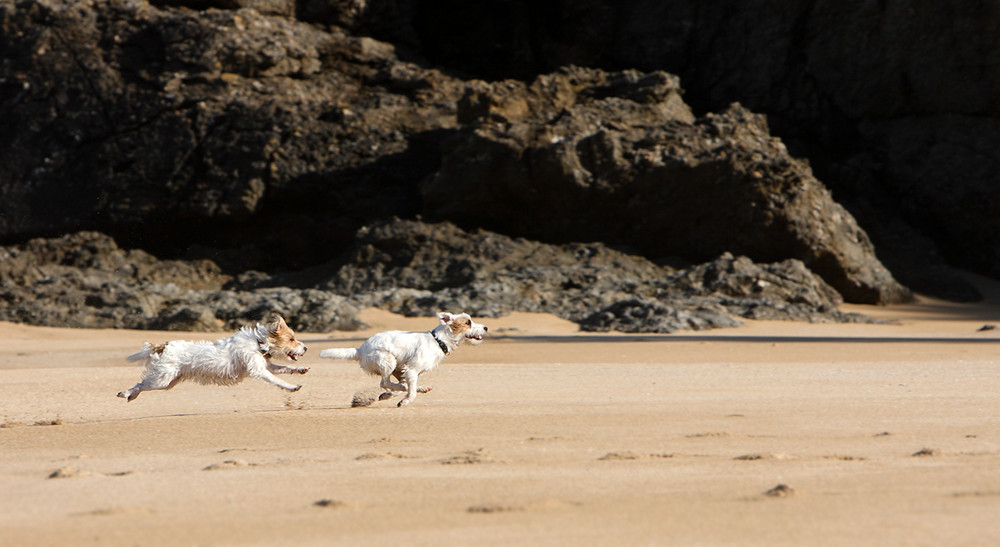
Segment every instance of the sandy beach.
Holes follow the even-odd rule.
[[[42,328],[0,322],[0,538],[2,545],[712,545],[1000,545],[1000,330],[979,330],[986,324],[1000,325],[1000,297],[990,286],[986,303],[963,306],[922,298],[916,304],[885,308],[843,307],[893,322],[878,325],[751,322],[738,329],[659,335],[590,334],[554,317],[525,314],[486,320],[491,336],[479,347],[462,347],[421,380],[435,389],[399,410],[393,400],[351,409],[352,396],[377,384],[354,363],[318,359],[324,348],[356,344],[373,332],[390,328],[428,330],[436,321],[367,310],[362,317],[372,328],[361,332],[301,333],[310,350],[299,364],[312,367],[296,394],[251,380],[230,388],[182,383],[170,391],[145,393],[129,404],[114,395],[137,382],[141,368],[124,360],[146,340],[214,339],[228,334]]]

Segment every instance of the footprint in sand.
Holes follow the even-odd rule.
[[[789,486],[785,484],[779,484],[774,487],[764,492],[764,496],[775,497],[790,497],[796,493],[794,489]]]
[[[21,422],[6,422],[0,423],[0,429],[13,428],[27,425],[32,426],[53,426],[64,425],[65,422],[61,419],[57,418],[56,419],[42,420],[28,424]]]
[[[120,507],[118,508],[111,508],[99,509],[82,513],[78,513],[77,516],[107,516],[130,515],[146,515],[155,513],[150,509],[142,507]]]
[[[953,497],[1000,497],[1000,491],[987,491],[977,490],[975,491],[957,492],[953,493]]]
[[[208,471],[246,467],[251,467],[259,464],[249,463],[243,460],[225,460],[225,461],[207,466],[202,470]]]
[[[472,451],[468,451],[462,454],[438,460],[442,464],[448,465],[459,464],[471,464],[494,463],[499,462],[495,458],[482,448]]]
[[[474,505],[467,508],[467,512],[472,513],[484,514],[501,513],[524,511],[524,507],[493,504],[482,504],[480,505]]]
[[[49,479],[58,478],[72,478],[94,476],[94,473],[86,470],[81,470],[71,466],[66,466],[52,472],[48,477]]]
[[[747,461],[772,460],[784,460],[789,459],[788,455],[780,453],[751,453],[742,455],[733,458],[734,460]]]
[[[867,457],[860,456],[844,455],[827,455],[822,457],[825,459],[829,459],[843,461],[866,461]]]
[[[731,436],[726,432],[706,432],[704,433],[699,433],[689,434],[684,437],[688,438],[722,438]]]
[[[56,478],[68,478],[91,477],[125,476],[131,474],[132,471],[117,472],[111,473],[102,473],[83,470],[70,466],[65,466],[54,471],[47,476],[51,479]]]
[[[471,513],[486,514],[528,511],[538,511],[555,510],[567,507],[577,507],[583,504],[576,502],[571,502],[555,499],[544,499],[539,501],[525,505],[485,504],[472,505],[467,508],[467,512]]]
[[[286,397],[284,405],[285,410],[306,410],[309,408],[307,402],[294,402],[291,397]]]
[[[317,507],[336,509],[339,508],[345,508],[349,506],[349,504],[340,500],[336,500],[325,498],[326,499],[321,499],[314,502],[313,505]]]
[[[600,461],[622,461],[646,459],[663,459],[675,457],[675,454],[669,453],[662,453],[640,454],[630,451],[617,451],[615,452],[610,452],[599,458]]]
[[[356,461],[374,460],[381,459],[412,459],[416,457],[412,456],[408,456],[389,452],[384,453],[366,453],[356,457]]]
[[[599,458],[599,460],[604,461],[615,461],[632,460],[636,460],[641,459],[639,455],[633,452],[627,451],[621,451],[617,452],[610,452]]]

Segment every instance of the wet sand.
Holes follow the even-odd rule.
[[[250,380],[231,388],[182,383],[168,392],[146,392],[129,404],[114,395],[139,380],[140,367],[123,360],[146,340],[218,338],[229,334],[54,329],[0,322],[0,530],[0,545],[510,545],[515,544],[584,545],[999,545],[1000,539],[1000,329],[979,331],[986,324],[1000,325],[1000,298],[992,285],[984,285],[990,298],[984,304],[958,305],[922,298],[917,304],[884,308],[844,307],[895,322],[883,326],[757,322],[735,329],[662,335],[587,334],[551,316],[524,314],[485,320],[492,336],[479,347],[462,347],[421,380],[435,389],[398,410],[398,398],[352,409],[351,397],[378,384],[354,363],[318,359],[324,348],[359,344],[364,335],[390,328],[428,330],[436,321],[367,310],[363,317],[373,328],[362,332],[301,333],[310,350],[299,364],[312,367],[295,394]]]

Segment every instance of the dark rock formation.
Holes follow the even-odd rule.
[[[875,258],[873,245],[851,216],[812,175],[808,165],[789,156],[782,143],[769,135],[765,120],[735,104],[723,113],[695,119],[681,99],[677,78],[663,73],[607,73],[581,69],[569,69],[538,79],[526,91],[513,94],[526,105],[513,107],[508,82],[471,87],[458,114],[474,120],[457,135],[439,170],[422,188],[428,215],[547,241],[597,240],[628,246],[647,256],[679,255],[700,262],[725,249],[766,262],[796,256],[852,302],[881,303],[905,301],[910,295]]]
[[[35,239],[22,246],[0,247],[0,320],[18,321],[36,325],[202,331],[229,330],[280,312],[295,329],[317,332],[360,328],[356,313],[361,307],[376,306],[411,315],[431,315],[442,309],[460,309],[478,316],[494,317],[514,311],[548,312],[579,323],[583,329],[656,332],[738,326],[738,317],[814,321],[864,321],[868,318],[838,312],[839,295],[796,260],[758,266],[746,258],[725,255],[707,264],[679,271],[595,243],[554,246],[483,231],[467,233],[452,225],[395,220],[361,230],[353,251],[336,261],[294,274],[275,277],[259,272],[231,278],[209,261],[158,260],[145,252],[121,250],[109,237],[88,231],[53,239]]]
[[[798,156],[809,157],[819,176],[860,220],[901,282],[925,292],[964,300],[975,297],[976,290],[953,273],[944,262],[1000,278],[1000,185],[997,180],[1000,169],[1000,108],[995,91],[1000,83],[1000,48],[996,31],[1000,13],[992,3],[896,2],[872,2],[861,0],[793,0],[776,9],[773,4],[756,0],[651,2],[647,0],[557,0],[543,4],[521,0],[461,1],[371,0],[366,10],[349,10],[350,1],[310,2],[332,6],[325,14],[313,13],[313,19],[333,22],[399,45],[402,54],[483,79],[530,79],[571,64],[618,70],[667,71],[681,76],[690,103],[700,111],[718,111],[735,101],[767,115],[771,126]],[[901,237],[905,251],[895,252]]]
[[[34,239],[23,245],[0,248],[0,319],[49,326],[205,331],[237,328],[248,323],[269,318],[272,313],[281,313],[293,328],[312,331],[357,328],[360,324],[356,316],[357,308],[345,298],[325,291],[270,288],[253,291],[235,291],[222,288],[231,280],[211,261],[162,261],[142,251],[121,250],[111,238],[94,232],[82,232],[54,239]]]
[[[551,245],[481,230],[466,233],[453,225],[395,220],[360,230],[355,248],[338,262],[316,268],[303,277],[274,279],[274,285],[306,285],[352,296],[364,306],[374,305],[409,315],[430,315],[441,309],[461,309],[477,316],[492,317],[515,311],[550,313],[581,324],[584,329],[641,332],[671,332],[677,329],[730,327],[739,324],[732,317],[816,321],[850,321],[867,319],[837,311],[840,295],[797,260],[758,266],[745,257],[736,258],[728,254],[700,266],[679,270],[653,263],[641,257],[617,251],[600,243]],[[595,312],[637,300],[684,311],[682,315],[661,319],[648,324],[620,320],[613,324],[603,324],[591,317]]]
[[[163,0],[150,4],[137,0],[23,0],[0,3],[0,48],[6,60],[0,71],[0,117],[17,130],[0,133],[0,163],[6,167],[0,186],[0,239],[14,243],[32,236],[91,229],[108,233],[128,248],[145,248],[165,257],[210,257],[232,276],[249,269],[292,270],[327,261],[349,247],[358,227],[395,215],[412,218],[419,214],[555,243],[598,240],[627,245],[651,257],[675,255],[699,262],[729,251],[763,262],[799,258],[853,302],[889,303],[909,296],[878,262],[866,236],[812,176],[807,166],[791,158],[759,117],[739,108],[695,119],[681,99],[677,78],[663,72],[560,70],[530,83],[465,81],[399,59],[389,44],[286,18],[288,3],[244,0]],[[386,13],[385,24],[399,24],[420,14],[403,3],[375,2],[360,12],[355,2],[298,2],[303,19],[361,29],[376,26],[371,14]],[[482,153],[486,165],[472,165],[468,152]]]
[[[6,174],[0,185],[0,238],[7,241],[86,228],[108,232],[128,246],[155,249],[160,254],[180,256],[194,243],[225,249],[256,245],[256,254],[240,253],[241,262],[230,267],[297,267],[316,259],[317,251],[345,246],[361,224],[392,214],[412,215],[420,211],[416,180],[436,169],[438,132],[454,125],[454,99],[462,89],[457,81],[397,61],[389,45],[245,9],[237,11],[157,9],[141,1],[29,1],[0,3],[0,48],[5,60],[0,73],[0,117],[11,130],[0,132],[0,161]],[[282,252],[263,248],[281,243]]]

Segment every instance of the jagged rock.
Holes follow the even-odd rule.
[[[71,273],[87,270],[106,276],[113,276],[137,281],[142,280],[163,284],[177,284],[196,290],[220,288],[231,278],[220,270],[217,265],[207,260],[184,261],[170,260],[160,260],[144,251],[120,249],[113,239],[101,233],[85,231],[54,238],[35,238],[20,246],[0,247],[0,278],[19,284],[27,284],[45,281],[48,268],[55,268],[62,272]]]
[[[402,54],[486,80],[513,78],[525,81],[570,64],[611,69],[667,70],[682,77],[689,102],[702,112],[720,110],[735,100],[767,116],[772,127],[798,156],[809,157],[820,178],[860,221],[898,280],[925,293],[963,300],[981,297],[974,287],[946,266],[977,270],[991,277],[1000,277],[1000,186],[996,182],[1000,128],[995,93],[1000,77],[1000,48],[995,47],[995,28],[1000,16],[990,3],[949,4],[927,0],[904,3],[792,0],[777,10],[762,2],[728,2],[617,0],[579,0],[546,4],[546,8],[524,1],[422,2],[415,0],[380,0],[373,3],[397,16],[387,19],[356,12],[350,19],[351,29],[397,44]],[[897,222],[905,222],[916,237],[931,244],[896,256]]]
[[[174,6],[202,10],[212,8],[228,10],[234,10],[244,8],[250,8],[264,14],[290,17],[295,15],[296,0],[150,0],[150,4],[161,7]]]
[[[454,104],[463,88],[456,79],[397,61],[392,46],[249,9],[196,11],[174,8],[159,9],[141,0],[78,2],[74,0],[31,0],[0,3],[0,47],[6,54],[0,70],[0,119],[16,131],[0,131],[0,160],[6,175],[0,183],[0,241],[88,228],[106,232],[125,244],[176,257],[200,243],[219,249],[257,248],[255,252],[227,253],[228,269],[294,268],[322,262],[347,245],[360,225],[393,214],[412,215],[419,212],[418,177],[433,172],[438,162],[437,144],[455,123]]]
[[[742,323],[729,315],[722,306],[710,307],[697,306],[693,309],[680,308],[668,305],[660,301],[646,298],[634,298],[619,301],[584,318],[580,323],[583,331],[607,331],[611,330],[635,333],[671,333],[681,329],[704,330],[712,328],[735,327]]]
[[[737,257],[727,253],[713,261],[692,267],[678,274],[676,280],[690,295],[701,296],[720,294],[734,298],[749,298],[782,301],[792,304],[803,304],[811,308],[824,310],[842,303],[842,298],[836,291],[797,260],[789,260],[764,266],[757,265],[745,256]]]
[[[231,276],[250,269],[276,273],[323,263],[350,246],[357,228],[393,216],[426,216],[557,243],[595,241],[628,246],[650,257],[677,255],[699,263],[728,251],[768,263],[797,257],[852,302],[895,302],[908,296],[877,261],[866,236],[801,162],[790,158],[761,118],[741,108],[695,118],[682,99],[678,78],[665,72],[605,71],[568,67],[525,83],[468,81],[400,59],[394,46],[332,26],[324,27],[261,12],[281,2],[164,0],[151,4],[141,0],[27,0],[0,3],[0,47],[6,54],[0,70],[0,117],[17,131],[0,132],[0,161],[7,175],[0,183],[0,239],[20,242],[29,236],[98,228],[128,246],[170,257],[210,257]],[[365,28],[380,9],[408,18],[407,3],[380,2],[355,14],[351,2],[328,3],[349,29]],[[302,8],[320,9],[322,2],[303,1]],[[147,314],[149,302],[136,307]]]
[[[52,239],[35,239],[22,246],[0,247],[0,319],[47,326],[202,331],[232,330],[245,324],[270,318],[273,313],[283,314],[293,328],[309,331],[348,330],[359,328],[362,324],[357,317],[358,308],[347,298],[323,291],[281,288],[241,291],[222,290],[229,279],[215,264],[205,260],[195,261],[160,260],[142,251],[122,251],[110,237],[94,232],[82,232]]]
[[[440,309],[460,309],[477,316],[492,317],[515,311],[550,313],[578,323],[587,330],[622,330],[628,332],[671,332],[675,330],[732,327],[740,323],[732,317],[813,321],[871,321],[864,316],[839,312],[840,295],[796,259],[761,266],[746,258],[725,254],[708,263],[680,270],[658,265],[642,257],[614,250],[600,243],[549,245],[481,230],[466,232],[449,223],[433,224],[396,220],[361,229],[355,249],[338,262],[317,268],[298,279],[275,279],[274,283],[315,283],[316,287],[352,296],[364,306],[377,306],[408,315],[431,315]]]
[[[597,243],[553,245],[511,238],[482,230],[467,233],[453,225],[393,220],[360,230],[354,250],[334,262],[285,276],[271,276],[258,272],[231,279],[209,261],[160,261],[144,252],[121,250],[113,240],[99,233],[83,232],[53,239],[36,239],[23,246],[0,247],[0,319],[40,325],[199,331],[229,330],[280,313],[298,331],[355,330],[363,325],[356,316],[361,307],[378,306],[401,314],[428,316],[445,309],[466,311],[476,316],[495,317],[515,311],[550,313],[580,323],[583,329],[635,332],[672,332],[676,330],[730,327],[740,324],[735,317],[816,321],[868,321],[865,317],[840,313],[838,294],[796,260],[759,265],[746,258],[726,254],[709,263],[678,270]]]
[[[498,83],[498,98],[490,101],[488,86],[476,86],[478,117],[454,139],[455,143],[436,174],[424,183],[423,194],[428,214],[469,226],[482,226],[525,237],[550,241],[593,240],[629,246],[648,256],[678,255],[701,262],[724,250],[766,261],[797,257],[851,302],[888,303],[905,301],[913,297],[877,260],[871,243],[850,214],[833,199],[806,164],[790,157],[781,141],[770,136],[764,119],[735,104],[723,113],[695,119],[679,98],[677,79],[664,74],[644,75],[627,73],[616,78],[596,70],[570,69],[538,80],[528,91],[528,108],[498,111],[485,105],[508,103],[508,87]]]

